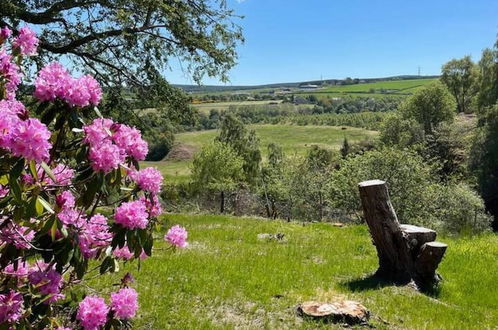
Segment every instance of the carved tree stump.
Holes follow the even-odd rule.
[[[359,190],[365,218],[368,225],[373,242],[376,247],[379,260],[379,268],[375,274],[384,279],[400,283],[407,283],[413,280],[421,288],[433,286],[439,281],[440,277],[436,274],[436,270],[445,253],[447,245],[439,242],[434,242],[437,235],[435,231],[430,229],[411,225],[400,224],[390,200],[386,183],[380,180],[372,180],[359,183]]]

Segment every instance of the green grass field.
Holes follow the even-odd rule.
[[[257,135],[260,139],[261,150],[264,158],[266,156],[268,144],[272,142],[281,145],[285,153],[289,155],[304,155],[311,145],[317,145],[321,147],[333,150],[339,150],[345,137],[351,142],[369,139],[373,139],[377,136],[378,132],[357,128],[347,127],[343,131],[342,127],[322,126],[269,125],[252,125],[247,128],[255,130]],[[168,161],[150,162],[141,162],[145,166],[157,167],[161,171],[165,178],[166,182],[184,182],[188,180],[190,173],[191,160],[166,160]],[[176,142],[195,147],[195,149],[200,150],[202,146],[213,141],[218,134],[218,130],[209,130],[205,131],[200,131],[176,134]]]
[[[346,298],[359,301],[372,312],[371,324],[380,329],[495,329],[498,322],[498,274],[497,270],[498,237],[495,233],[473,238],[452,239],[444,237],[439,239],[449,245],[447,253],[438,270],[444,278],[438,296],[428,296],[406,287],[382,286],[365,279],[377,269],[377,257],[366,227],[362,225],[338,228],[326,223],[303,224],[257,219],[216,216],[165,215],[162,219],[165,225],[158,233],[152,257],[142,263],[139,272],[136,263],[127,265],[117,274],[98,278],[98,285],[110,288],[109,284],[117,283],[128,270],[136,279],[134,286],[139,293],[140,310],[134,324],[139,329],[327,329],[340,327],[301,320],[295,313],[295,308],[299,303],[310,300],[327,301]],[[189,232],[189,247],[176,253],[167,250],[161,238],[167,228],[174,224],[185,226]],[[278,233],[285,234],[286,242],[270,242],[257,240],[258,233]]]
[[[302,155],[306,153],[308,147],[312,145],[318,145],[324,148],[331,149],[339,149],[345,137],[351,142],[372,138],[378,134],[374,131],[370,131],[358,128],[347,127],[343,131],[342,127],[322,126],[269,125],[250,125],[247,129],[254,129],[260,140],[261,149],[264,156],[266,153],[266,149],[269,143],[276,143],[283,147],[285,153]],[[211,142],[218,134],[218,130],[209,130],[205,131],[182,133],[175,136],[177,142],[194,146],[199,149],[204,145]]]
[[[193,107],[204,113],[209,113],[211,110],[226,111],[232,106],[238,106],[261,105],[269,105],[278,106],[283,101],[279,100],[264,100],[262,101],[240,101],[222,102],[210,103],[192,104],[192,108]]]

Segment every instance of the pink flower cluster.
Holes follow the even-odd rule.
[[[36,55],[36,51],[38,46],[39,41],[34,32],[29,27],[25,26],[19,30],[19,34],[14,39],[12,43],[13,48],[16,49],[23,55],[29,56]]]
[[[65,225],[78,225],[82,220],[82,216],[79,211],[75,207],[75,199],[73,195],[70,191],[63,191],[60,195],[56,196],[56,204],[60,210],[57,216],[61,222]]]
[[[100,214],[96,214],[88,220],[88,222],[84,225],[82,230],[79,236],[79,245],[84,257],[89,258],[95,258],[99,249],[110,245],[113,235],[109,232],[109,228],[107,218]]]
[[[33,160],[37,162],[47,161],[50,158],[49,151],[52,147],[49,141],[51,134],[45,125],[35,118],[30,118],[24,121],[19,121],[13,128],[10,133],[8,147],[14,155],[26,158],[28,160]]]
[[[24,311],[24,302],[22,294],[11,289],[8,293],[0,294],[0,325],[5,323],[9,324],[13,324],[17,322],[21,317]]]
[[[162,215],[162,208],[158,198],[157,195],[153,195],[149,198],[145,197],[147,196],[142,195],[139,199],[141,202],[145,204],[147,210],[148,210],[150,217],[158,217],[161,213]]]
[[[149,192],[154,194],[158,194],[160,192],[163,179],[161,172],[154,168],[150,167],[142,170],[136,171],[130,171],[130,176],[137,184],[141,189]]]
[[[138,298],[137,292],[131,288],[123,288],[114,293],[111,293],[111,306],[109,307],[105,302],[104,298],[96,296],[87,296],[80,302],[76,318],[85,330],[94,330],[99,328],[106,324],[109,312],[112,310],[117,318],[124,319],[129,319],[135,316],[138,306],[137,298]]]
[[[46,304],[55,302],[65,297],[60,292],[62,287],[63,281],[62,275],[56,271],[53,267],[49,267],[40,263],[36,266],[34,266],[35,270],[31,272],[28,276],[29,281],[32,285],[36,286],[39,292],[44,295],[51,295],[51,297],[44,301]],[[40,269],[35,269],[38,267]]]
[[[20,117],[26,117],[26,110],[20,102],[13,99],[0,101],[0,147],[12,152],[14,155],[38,162],[47,161],[50,155],[49,151],[52,147],[49,141],[51,134],[47,127],[35,118],[29,118],[21,121]]]
[[[134,253],[132,253],[126,245],[121,248],[118,248],[113,251],[113,254],[116,258],[124,260],[130,260],[134,257]],[[145,252],[143,249],[139,257],[142,260],[144,260],[149,257]]]
[[[12,32],[8,27],[2,27],[4,28],[0,28],[0,43],[7,39],[11,36]]]
[[[35,83],[35,89],[34,96],[41,101],[52,101],[57,98],[66,101],[71,107],[85,107],[91,105],[98,105],[102,97],[102,91],[100,86],[96,80],[88,74],[79,78],[73,78],[65,68],[59,62],[52,62],[43,68],[39,73]]]
[[[188,235],[188,233],[185,228],[178,225],[174,225],[176,226],[171,227],[168,231],[164,237],[164,240],[176,247],[183,248],[187,246],[189,244],[186,242]]]
[[[148,152],[148,147],[147,142],[143,140],[139,131],[126,125],[116,124],[110,119],[97,118],[89,125],[84,126],[85,137],[84,141],[90,146],[89,157],[92,166],[95,171],[103,171],[105,174],[118,167],[123,163],[128,155],[136,160],[144,160]]]
[[[126,228],[131,229],[136,229],[138,228],[143,229],[147,227],[148,221],[148,213],[145,204],[138,200],[136,201],[126,202],[117,207],[115,211],[115,222]]]
[[[35,232],[27,227],[21,226],[13,223],[9,223],[0,229],[0,245],[5,244],[3,243],[9,244],[13,244],[16,248],[21,249],[28,249],[31,247],[29,243],[32,241],[35,235]]]
[[[79,303],[79,307],[76,318],[80,321],[81,324],[85,330],[93,330],[98,329],[102,326],[107,322],[107,315],[109,312],[109,308],[106,304],[103,298],[98,297],[94,296],[87,296]]]
[[[13,57],[7,53],[4,48],[0,48],[0,75],[3,76],[3,80],[5,80],[5,88],[8,100],[15,97],[15,93],[19,84],[21,83],[21,79],[22,75],[19,66],[13,61]]]
[[[29,264],[25,261],[21,262],[18,262],[16,267],[14,263],[11,263],[6,266],[2,272],[6,275],[21,278],[25,278],[28,276],[30,268]]]
[[[130,288],[123,288],[116,292],[111,294],[111,308],[114,312],[117,317],[121,319],[129,319],[134,317],[138,308],[138,304],[137,300],[138,294],[134,289]]]

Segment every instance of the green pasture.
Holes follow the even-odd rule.
[[[439,239],[449,245],[447,253],[439,268],[443,281],[439,291],[430,295],[418,292],[411,288],[380,283],[369,277],[377,268],[377,257],[367,229],[363,224],[339,228],[326,223],[313,223],[309,224],[248,218],[241,218],[207,215],[166,215],[161,218],[163,225],[158,231],[152,257],[140,263],[140,270],[136,262],[126,265],[116,274],[98,278],[89,283],[114,290],[110,284],[117,284],[127,271],[137,279],[133,286],[139,293],[140,309],[133,325],[138,329],[341,329],[340,325],[323,324],[298,317],[295,312],[296,306],[305,301],[314,300],[328,302],[344,299],[358,300],[371,311],[370,326],[381,329],[495,329],[498,322],[498,274],[497,269],[498,235],[490,234],[472,238],[456,238],[443,237]],[[165,230],[176,223],[185,226],[189,232],[189,247],[173,253],[162,240]],[[285,235],[283,241],[258,240],[259,233],[281,233]],[[107,294],[102,290],[99,294]]]

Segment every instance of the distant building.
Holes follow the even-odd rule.
[[[303,90],[307,90],[318,89],[319,86],[315,84],[305,84],[307,85],[302,85],[298,87]]]

